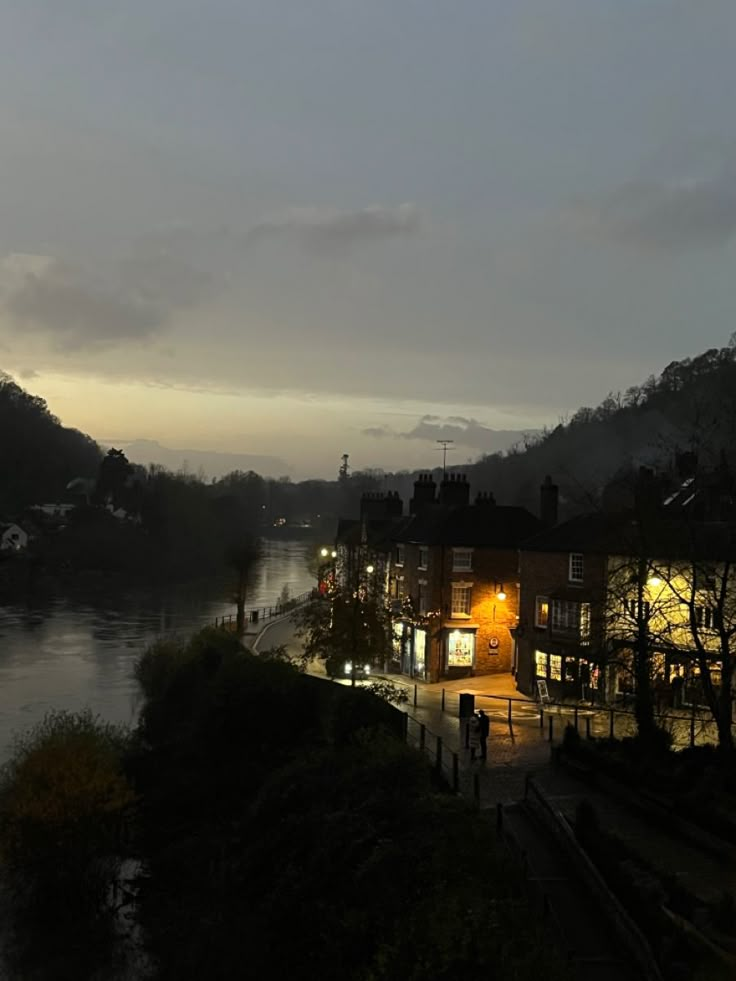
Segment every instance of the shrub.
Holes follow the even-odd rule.
[[[41,722],[16,740],[12,757],[4,769],[0,783],[0,849],[8,883],[17,901],[39,907],[50,906],[58,916],[104,907],[120,868],[124,816],[134,801],[134,794],[122,770],[122,757],[128,741],[124,729],[102,722],[88,710],[81,712],[49,712]]]

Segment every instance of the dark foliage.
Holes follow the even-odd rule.
[[[231,635],[208,629],[186,643],[170,641],[146,653],[136,672],[146,697],[141,720],[141,745],[129,762],[141,800],[141,918],[160,979],[306,978],[427,981],[483,971],[497,978],[532,979],[544,967],[545,977],[561,978],[555,957],[539,943],[511,869],[497,856],[489,825],[448,794],[437,792],[424,761],[395,737],[404,727],[400,713],[373,695],[305,676],[277,659],[262,660],[240,650]]]
[[[101,456],[100,449],[94,441],[80,432],[62,426],[58,419],[50,413],[44,400],[26,392],[7,375],[0,373],[0,472],[3,476],[0,486],[0,515],[12,515],[31,504],[65,499],[67,485],[73,478],[94,476]]]

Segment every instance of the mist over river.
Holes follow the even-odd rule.
[[[153,590],[120,589],[105,585],[78,590],[0,606],[0,761],[7,759],[14,730],[20,730],[40,720],[49,708],[77,710],[88,706],[108,721],[131,723],[136,719],[138,692],[132,675],[135,659],[156,636],[172,633],[187,634],[235,610],[231,597],[234,577],[224,576]],[[246,604],[248,609],[275,604],[285,584],[293,597],[315,585],[306,565],[316,546],[310,541],[265,541],[263,555],[252,575]]]

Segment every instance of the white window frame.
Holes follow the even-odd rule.
[[[580,610],[581,604],[575,601],[565,600],[553,600],[551,604],[550,617],[550,622],[552,630],[571,634],[579,632],[580,626]]]
[[[473,584],[466,582],[453,582],[451,585],[451,618],[470,618],[472,609],[472,594]],[[463,590],[466,602],[463,603],[463,607],[468,607],[461,610],[456,608],[456,590]]]
[[[549,597],[542,595],[535,596],[535,627],[539,629],[547,629],[550,621],[550,604]]]
[[[534,653],[535,671],[535,677],[540,678],[547,679],[549,671],[549,655],[545,652],[536,649]]]
[[[473,552],[473,548],[453,548],[453,558],[452,571],[472,571]]]
[[[569,553],[569,581],[575,583],[582,583],[584,580],[584,557],[583,553]]]
[[[418,613],[421,615],[427,615],[429,608],[429,593],[427,580],[421,579],[418,582],[418,590],[417,597]]]
[[[429,552],[429,548],[426,546],[419,546],[418,553],[418,569],[428,569]]]
[[[403,566],[405,563],[405,544],[396,544],[396,557],[395,566]]]

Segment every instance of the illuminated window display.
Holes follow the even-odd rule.
[[[457,630],[451,632],[448,637],[447,660],[447,664],[448,668],[457,667],[472,667],[474,659],[475,641],[475,634],[471,632],[465,632]]]

